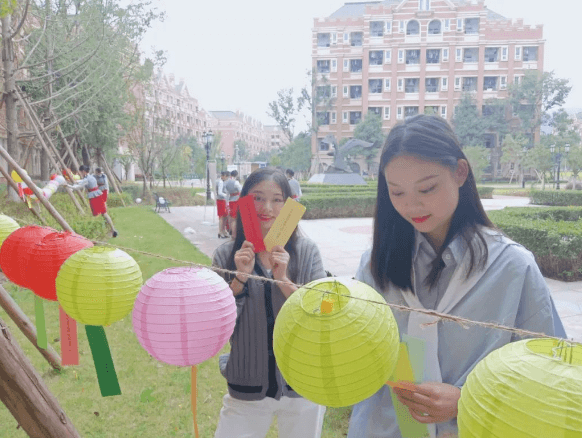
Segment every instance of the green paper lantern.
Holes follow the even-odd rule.
[[[458,415],[459,438],[481,437],[500,438],[529,438],[536,437],[567,438],[582,437],[582,345],[551,339],[520,340],[509,344],[492,352],[476,366],[468,376],[465,384],[462,389]]]
[[[122,319],[131,312],[137,295],[142,285],[142,274],[137,262],[129,255],[121,250],[108,247],[96,246],[79,251],[68,258],[60,269],[56,279],[57,298],[63,309],[70,317],[86,325],[109,325],[114,322]]]
[[[16,221],[9,217],[4,215],[0,215],[0,248],[6,238],[13,232],[20,227]]]
[[[293,293],[287,300],[277,316],[274,329],[274,352],[279,369],[288,383],[298,394],[316,403],[333,407],[349,406],[365,399],[379,390],[393,373],[397,362],[399,350],[399,334],[396,321],[389,306],[362,301],[369,300],[385,303],[383,297],[372,288],[364,283],[348,278],[326,278],[311,282]]]

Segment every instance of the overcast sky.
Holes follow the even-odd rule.
[[[275,124],[266,114],[269,102],[275,99],[278,90],[291,87],[297,92],[308,83],[306,74],[311,64],[311,32],[314,17],[328,17],[346,2],[337,0],[295,0],[291,1],[263,0],[152,0],[154,6],[166,11],[166,21],[155,25],[142,42],[142,49],[147,52],[152,46],[167,51],[167,62],[163,71],[185,79],[190,92],[206,110],[240,110],[266,124]],[[574,87],[567,102],[567,107],[582,107],[581,54],[582,49],[578,47],[582,2],[574,0],[554,0],[550,2],[539,0],[486,0],[485,5],[490,9],[508,18],[523,18],[526,25],[543,24],[546,43],[545,70],[555,70],[558,77],[569,78]],[[307,126],[301,116],[296,126],[295,133]]]

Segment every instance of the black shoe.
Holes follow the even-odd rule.
[[[117,231],[113,231],[112,236],[114,238],[118,236],[118,232]]]

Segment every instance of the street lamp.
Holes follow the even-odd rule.
[[[222,166],[221,168],[223,172],[225,169],[225,155],[223,150],[220,155],[220,158],[222,162]]]
[[[213,132],[210,129],[208,132],[204,130],[202,137],[205,144],[206,152],[206,168],[207,190],[207,201],[210,201],[211,197],[210,174],[209,166],[210,156],[210,151],[214,136]]]
[[[564,155],[560,152],[560,148],[558,145],[558,153],[555,154],[555,160],[557,165],[556,184],[556,190],[560,190],[560,171],[562,155]],[[569,154],[570,145],[566,144],[564,148],[565,154]],[[553,155],[556,149],[555,145],[551,145],[549,149]]]

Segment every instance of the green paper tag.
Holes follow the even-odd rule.
[[[43,303],[43,299],[35,294],[35,317],[37,336],[37,345],[39,348],[46,349],[48,348],[46,329],[45,318]]]
[[[104,397],[108,396],[121,395],[121,391],[114,366],[111,354],[103,326],[96,326],[86,325],[85,327],[94,362],[101,394]]]

